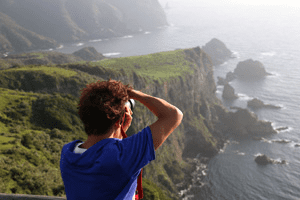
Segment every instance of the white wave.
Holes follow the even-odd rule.
[[[276,55],[276,52],[274,51],[270,51],[272,52],[262,52],[261,55],[263,56],[267,56],[272,57]]]
[[[284,129],[276,132],[279,132],[277,133],[289,132],[293,130],[293,128],[291,127],[286,128],[288,129]],[[276,127],[273,126],[273,123],[272,126],[275,130],[279,128],[284,128],[282,126]],[[275,124],[275,123],[274,122],[274,124]]]
[[[60,49],[64,48],[64,45],[60,45],[60,46],[55,49]]]
[[[49,49],[47,50],[49,51],[53,51],[53,49],[51,48]]]
[[[228,62],[225,62],[220,65],[220,66],[224,66],[228,64]]]
[[[240,99],[241,100],[248,101],[253,99],[254,98],[242,93],[239,93],[237,94]]]
[[[101,42],[103,40],[101,39],[98,39],[94,40],[89,40],[89,42]]]
[[[234,140],[230,141],[231,144],[239,144],[239,142]]]
[[[235,51],[232,51],[232,56],[235,58],[240,58],[240,56],[239,52]]]
[[[300,148],[300,143],[295,143],[291,146],[298,148]]]
[[[285,144],[292,142],[290,141],[292,140],[282,139],[275,139],[271,141],[273,142]]]
[[[132,35],[128,35],[121,38],[125,39],[132,38],[134,37]]]
[[[223,148],[219,150],[219,153],[224,153],[227,147],[230,142],[228,139],[224,144]]]
[[[78,47],[80,46],[83,46],[85,44],[83,43],[78,43],[74,45]]]
[[[107,57],[120,55],[122,53],[118,52],[113,52],[115,53],[104,53],[103,55]]]
[[[268,140],[262,137],[260,141],[267,143],[272,143],[272,141],[270,140]]]
[[[262,153],[258,153],[253,155],[255,156],[255,157],[263,155]]]
[[[274,73],[273,71],[268,73],[272,74],[271,75],[267,77],[274,78],[276,78],[281,76],[281,74],[279,74],[279,73],[275,71]]]
[[[233,152],[236,153],[238,155],[245,155],[245,153],[243,152],[239,152],[241,151],[237,150]]]
[[[152,33],[147,31],[145,32],[143,33],[145,34],[150,34]]]

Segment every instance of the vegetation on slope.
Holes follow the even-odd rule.
[[[20,55],[0,63],[0,114],[0,192],[8,193],[53,195],[58,196],[65,196],[64,187],[60,175],[59,164],[60,152],[64,144],[76,139],[85,140],[86,136],[83,126],[78,116],[76,107],[80,90],[88,83],[110,78],[119,79],[132,85],[136,88],[145,90],[155,95],[169,99],[173,101],[181,98],[176,98],[176,88],[171,88],[176,84],[179,88],[182,81],[185,83],[189,81],[186,77],[191,77],[198,66],[191,60],[187,60],[183,50],[175,51],[158,53],[150,55],[111,59],[106,59],[95,62],[83,61],[65,64],[23,65],[23,61],[18,62],[18,57],[25,57],[29,55]],[[144,169],[144,183],[145,199],[178,199],[178,189],[176,185],[189,178],[189,174],[194,168],[181,157],[184,148],[186,127],[180,126],[167,140],[157,153],[156,160]],[[156,118],[143,106],[138,101],[134,112],[132,125],[127,134],[132,135],[142,128],[154,122]],[[212,147],[216,147],[216,142],[205,124],[205,120],[199,113],[187,126],[194,127],[195,133],[203,134],[204,141],[210,143]],[[50,56],[45,53],[31,53],[37,59],[44,59]],[[191,109],[184,112],[189,116],[195,115]],[[184,108],[191,105],[178,105]],[[11,66],[12,62],[20,64]],[[5,67],[1,66],[4,62]]]

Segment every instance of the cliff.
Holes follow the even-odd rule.
[[[180,199],[179,191],[188,188],[192,181],[191,173],[197,169],[192,160],[197,156],[200,163],[216,155],[226,139],[225,135],[235,131],[244,130],[242,120],[239,130],[232,129],[232,122],[239,113],[234,114],[225,110],[220,101],[215,95],[216,87],[213,76],[213,66],[207,54],[198,47],[197,48],[158,53],[142,56],[135,56],[122,58],[106,59],[94,62],[82,61],[65,64],[33,65],[13,65],[9,62],[0,61],[6,65],[5,69],[0,70],[0,140],[2,144],[0,150],[1,175],[0,188],[3,193],[20,193],[61,196],[65,194],[59,171],[59,165],[60,151],[63,144],[75,139],[86,140],[86,135],[79,119],[76,108],[80,89],[87,83],[110,78],[120,80],[131,85],[136,89],[167,100],[183,111],[184,116],[182,124],[176,129],[156,153],[156,160],[145,167],[143,175],[144,181],[145,199]],[[155,121],[156,117],[137,101],[132,124],[127,133],[131,135]],[[247,115],[247,119],[259,123],[255,116]]]
[[[145,1],[147,0],[102,0],[104,1],[90,0],[83,1],[79,0],[42,0],[38,1],[30,0],[2,0],[0,3],[0,44],[0,52],[9,51],[27,51],[32,49],[29,44],[25,44],[20,47],[13,44],[18,37],[18,43],[34,43],[37,37],[44,37],[47,42],[57,41],[59,43],[73,42],[78,40],[95,39],[118,36],[137,32],[141,30],[150,30],[160,26],[167,25],[166,17],[164,12],[157,0]],[[15,24],[14,27],[3,25],[1,19],[8,19],[11,21],[7,24]],[[40,45],[36,48],[53,48],[53,44],[49,45]]]

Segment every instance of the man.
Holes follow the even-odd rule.
[[[179,109],[162,99],[151,96],[136,90],[115,80],[109,80],[90,84],[82,90],[79,106],[79,115],[84,124],[85,130],[88,136],[87,140],[83,142],[76,140],[65,145],[62,150],[60,163],[61,173],[63,179],[68,200],[132,200],[134,196],[137,185],[137,178],[142,168],[155,158],[155,152],[175,129],[181,122],[183,115]],[[133,99],[145,105],[153,114],[157,116],[157,121],[130,137],[122,139],[122,129],[125,133],[131,124],[132,118],[132,111],[125,104],[129,99]]]

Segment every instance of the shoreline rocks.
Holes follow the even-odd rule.
[[[97,52],[97,50],[93,47],[87,47],[83,48],[79,50],[74,52],[72,55],[79,57],[84,60],[87,61],[101,60],[106,58],[106,57],[102,55],[103,54]]]
[[[278,133],[277,132],[277,131],[273,129],[272,124],[271,122],[262,120],[259,120],[256,114],[246,109],[235,107],[234,108],[238,110],[235,112],[229,112],[220,116],[221,121],[222,121],[224,126],[222,128],[223,131],[229,133],[229,137],[250,137],[254,138]]]
[[[228,60],[228,59],[233,58],[232,53],[226,46],[223,42],[215,38],[212,39],[212,40],[205,44],[202,48],[210,57],[213,64],[214,65],[219,65],[223,63]]]
[[[247,106],[250,107],[254,109],[267,108],[275,109],[279,109],[282,107],[269,104],[266,104],[262,101],[256,98],[253,99],[247,102]]]
[[[245,80],[254,79],[259,79],[271,74],[266,72],[264,65],[261,62],[252,60],[253,59],[249,59],[238,63],[236,68],[234,69],[234,73],[238,78],[247,79]]]
[[[224,85],[224,87],[222,97],[227,100],[233,100],[238,98],[238,96],[236,95],[233,87],[227,83]]]
[[[277,161],[273,159],[272,159],[267,156],[263,154],[261,155],[256,156],[255,161],[256,163],[260,165],[275,164],[286,164],[287,162],[285,160]]]

